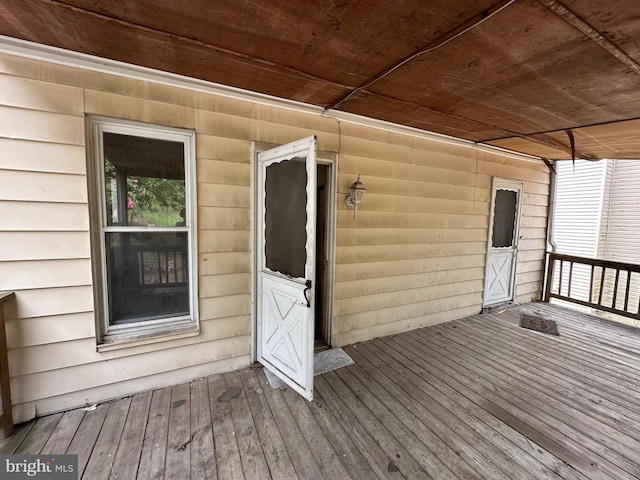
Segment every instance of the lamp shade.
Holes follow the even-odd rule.
[[[360,202],[366,190],[358,175],[358,179],[350,186],[349,191],[349,199],[352,204],[356,205]]]

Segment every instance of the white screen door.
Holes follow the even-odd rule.
[[[483,306],[486,307],[513,300],[515,292],[515,280],[519,233],[519,228],[522,199],[523,185],[521,181],[494,178],[492,187],[491,208],[485,278],[485,286]]]
[[[314,302],[315,267],[316,175],[316,138],[313,136],[258,154],[258,191],[257,208],[258,224],[257,247],[257,360],[308,400],[313,399]]]

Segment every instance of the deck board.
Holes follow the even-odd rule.
[[[549,405],[553,405],[580,421],[587,423],[594,419],[603,424],[605,429],[617,436],[620,431],[631,437],[627,444],[638,452],[640,435],[640,425],[637,414],[618,408],[617,404],[605,402],[593,392],[588,396],[574,396],[575,392],[568,383],[563,381],[563,377],[549,375],[543,368],[535,368],[515,356],[504,355],[500,345],[485,343],[482,332],[474,330],[469,332],[475,336],[476,341],[467,347],[474,357],[483,358],[489,361],[493,358],[493,363],[503,372],[511,376],[511,383],[530,393],[534,397],[545,400]],[[466,337],[457,330],[453,333],[441,329],[436,330],[461,345]]]
[[[84,475],[87,478],[109,478],[113,471],[113,464],[124,426],[132,399],[132,397],[127,397],[107,404],[109,407],[106,415],[85,470]]]
[[[570,405],[556,399],[547,393],[540,380],[534,380],[539,388],[534,388],[520,378],[509,366],[503,365],[489,356],[482,356],[477,350],[469,354],[469,347],[455,343],[448,338],[444,340],[428,337],[429,345],[448,349],[456,354],[459,364],[492,383],[497,389],[515,393],[503,396],[513,403],[531,411],[542,412],[549,418],[549,422],[558,425],[572,425],[573,429],[560,429],[566,434],[580,439],[582,444],[594,451],[611,450],[610,457],[616,459],[615,463],[621,466],[626,465],[627,471],[632,472],[640,462],[640,443],[599,421],[591,410],[589,415],[579,411],[574,400],[570,400]],[[479,361],[483,363],[482,369],[473,364]],[[437,333],[437,328],[431,331]]]
[[[431,448],[447,467],[458,478],[471,478],[478,476],[497,478],[504,477],[504,473],[496,471],[496,464],[487,462],[487,458],[499,459],[501,463],[509,464],[515,458],[510,454],[521,453],[514,449],[510,449],[511,444],[507,441],[498,444],[500,436],[470,415],[470,411],[459,407],[446,396],[437,394],[434,388],[423,389],[405,378],[401,369],[397,371],[390,366],[378,363],[376,368],[369,360],[375,356],[362,356],[357,349],[348,349],[349,353],[363,369],[364,373],[376,379],[387,392],[397,398],[395,402],[389,404],[393,412],[402,412],[404,408],[408,412],[402,416],[403,423],[411,427],[427,448]],[[527,470],[519,469],[514,473],[520,478],[531,478]],[[541,467],[536,461],[526,465],[535,473]],[[508,466],[506,470],[515,470]],[[350,369],[357,370],[357,366]]]
[[[365,480],[377,478],[387,478],[384,476],[379,476],[370,465],[370,451],[361,451],[355,442],[351,431],[347,426],[342,424],[332,413],[320,395],[316,395],[314,401],[307,404],[315,419],[330,443],[336,454],[349,473],[351,478]],[[296,394],[289,389],[284,395],[292,396]]]
[[[210,401],[208,391],[208,383],[206,379],[200,379],[192,383],[191,408],[191,430],[192,434],[191,451],[191,463],[190,468],[192,480],[217,480],[217,471],[215,459],[215,451],[213,439],[211,419]]]
[[[295,478],[296,474],[292,463],[274,417],[268,405],[266,398],[259,380],[252,369],[246,369],[241,372],[242,382],[247,394],[248,401],[262,446],[264,455],[270,469],[273,478]]]
[[[308,445],[312,446],[311,451],[317,463],[323,471],[325,478],[348,478],[349,474],[319,425],[308,407],[306,400],[289,389],[282,392],[286,402],[292,415],[299,427]]]
[[[109,403],[104,403],[97,406],[94,410],[86,412],[66,452],[64,453],[78,455],[78,467],[79,477],[82,478],[105,420],[109,407]],[[85,478],[92,478],[88,476]]]
[[[435,478],[426,472],[431,471],[440,471],[444,478],[450,472],[427,450],[421,455],[417,452],[418,446],[415,438],[377,399],[352,377],[346,382],[337,372],[330,372],[324,375],[330,386],[362,425],[364,425],[368,433],[381,447],[385,452],[387,457],[391,455],[387,469],[390,473],[397,469],[409,478]]]
[[[10,436],[0,439],[0,452],[5,453],[15,453],[23,441],[35,426],[38,420],[34,419],[15,426],[13,432]]]
[[[223,396],[227,389],[223,375],[220,375],[209,378],[210,409],[216,457],[216,461],[218,477],[222,479],[245,479],[237,440],[236,439],[230,403]]]
[[[141,455],[151,403],[152,392],[144,392],[133,397],[131,403],[126,419],[116,455],[113,462],[113,466],[111,474],[109,478],[116,480],[119,478],[135,478],[137,473]]]
[[[63,414],[51,435],[44,446],[39,453],[44,454],[54,454],[62,452],[66,452],[77,431],[85,413],[82,409],[77,409],[75,410],[68,411]]]
[[[38,454],[44,446],[53,432],[63,414],[59,413],[54,415],[43,417],[38,419],[33,427],[26,435],[16,450],[16,453],[26,455]]]
[[[270,478],[269,470],[266,461],[248,402],[246,398],[246,394],[242,386],[242,380],[240,376],[237,372],[224,374],[225,383],[228,389],[233,389],[234,394],[229,399],[234,427],[234,434],[237,441],[244,474],[245,478],[252,480],[262,480]]]
[[[396,384],[407,391],[414,390],[415,399],[431,411],[434,410],[434,403],[430,398],[439,403],[449,411],[435,410],[438,417],[449,422],[457,430],[461,429],[456,422],[467,423],[483,433],[484,442],[491,442],[525,465],[532,461],[546,466],[548,470],[562,473],[561,477],[567,479],[584,477],[573,476],[574,471],[566,469],[566,464],[539,448],[526,437],[502,422],[475,401],[475,394],[461,383],[441,374],[436,369],[424,370],[418,365],[389,347],[382,345],[369,344],[365,347],[368,351],[365,357],[370,361],[379,360],[380,368],[389,371]],[[544,472],[537,478],[554,478],[550,473]],[[451,414],[457,412],[457,417]],[[530,461],[527,457],[533,457]]]
[[[295,421],[283,396],[281,390],[276,390],[269,388],[263,388],[267,402],[276,420],[281,435],[282,435],[286,448],[295,470],[299,478],[324,478],[321,470],[315,459],[311,450],[312,447],[308,444],[299,426]],[[259,371],[259,378],[264,378],[264,373]],[[261,383],[265,384],[264,379]]]
[[[408,348],[419,350],[422,357],[429,358],[443,369],[448,375],[463,379],[477,394],[494,403],[503,409],[556,439],[561,444],[573,446],[579,454],[587,458],[599,455],[599,459],[592,466],[615,478],[632,478],[626,476],[624,469],[618,467],[618,462],[626,464],[625,459],[605,447],[583,432],[583,426],[573,422],[564,423],[566,418],[558,418],[548,413],[541,399],[521,394],[517,389],[498,377],[494,368],[488,363],[480,363],[477,359],[464,356],[451,345],[443,346],[434,334],[427,334],[421,339],[407,339]],[[422,337],[425,332],[417,332],[416,337]],[[427,354],[424,349],[427,344],[430,350]],[[606,441],[603,436],[600,441]]]
[[[365,458],[377,477],[384,479],[395,478],[390,474],[397,473],[400,478],[407,478],[400,472],[393,472],[395,464],[391,465],[392,459],[388,458],[387,454],[374,438],[368,433],[366,429],[357,419],[348,408],[344,408],[340,398],[326,382],[323,375],[314,380],[315,395],[320,397],[324,404],[336,419],[341,424],[347,429],[356,449],[360,451]]]
[[[568,385],[577,392],[585,391],[592,395],[598,395],[620,406],[621,410],[628,414],[635,415],[640,411],[640,398],[632,392],[627,391],[627,386],[623,383],[616,383],[614,377],[618,373],[615,368],[602,375],[596,370],[597,366],[590,362],[586,364],[584,359],[576,361],[574,359],[583,357],[583,352],[574,352],[573,356],[564,355],[560,358],[545,342],[521,344],[518,337],[509,337],[497,330],[489,333],[479,324],[472,333],[475,338],[484,338],[491,343],[493,347],[505,352],[506,357],[515,360],[526,359],[524,364],[538,371],[547,373],[556,379]],[[570,351],[570,347],[564,345],[563,351]],[[474,325],[474,321],[470,321],[469,326]]]
[[[553,305],[535,302],[346,347],[356,364],[315,377],[315,400],[309,404],[289,388],[274,390],[268,386],[262,369],[254,367],[98,404],[95,410],[78,409],[45,417],[17,426],[12,436],[0,442],[0,453],[78,453],[81,478],[92,479],[328,479],[480,479],[603,480],[640,478],[640,330]],[[555,337],[518,327],[522,312],[556,320],[561,336]]]
[[[144,479],[162,479],[164,475],[165,460],[166,456],[169,419],[169,413],[171,405],[171,388],[164,388],[153,392],[148,416],[146,420],[146,429],[143,441],[141,454],[137,472],[137,478]]]
[[[169,416],[167,452],[166,451],[164,479],[179,480],[184,478],[186,472],[190,472],[191,446],[191,442],[196,432],[191,433],[191,420],[190,416],[191,408],[191,388],[188,383],[172,387],[171,396],[171,406]]]

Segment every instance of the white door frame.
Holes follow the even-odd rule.
[[[487,249],[485,269],[485,279],[483,297],[483,307],[489,307],[514,300],[516,292],[516,270],[518,253],[519,235],[524,189],[523,182],[519,180],[492,177],[492,184]],[[507,190],[517,192],[516,209],[512,245],[511,247],[504,247],[492,248],[495,213],[495,204],[496,194],[498,190]],[[497,255],[501,255],[508,256],[510,260],[508,293],[504,296],[497,299],[490,297],[492,278],[491,272],[492,264],[492,258]]]
[[[325,248],[327,260],[326,273],[323,280],[326,293],[324,299],[325,303],[323,307],[325,331],[323,332],[326,340],[329,345],[333,345],[333,312],[334,300],[335,266],[336,226],[337,196],[337,180],[338,176],[337,161],[337,154],[325,152],[317,152],[317,164],[329,166],[329,171],[327,177],[326,191],[325,195],[327,199],[325,218]]]

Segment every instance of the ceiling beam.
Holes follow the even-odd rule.
[[[570,155],[573,159],[578,158],[586,160],[597,160],[600,158],[591,154],[578,151],[575,148],[575,141],[570,141],[571,145],[564,144],[564,143],[549,135],[542,133],[536,134],[517,134],[518,137],[529,140],[533,142],[563,151]]]
[[[563,20],[578,30],[596,43],[615,58],[637,74],[640,74],[640,65],[617,46],[598,31],[564,6],[556,0],[537,0],[543,5]]]

